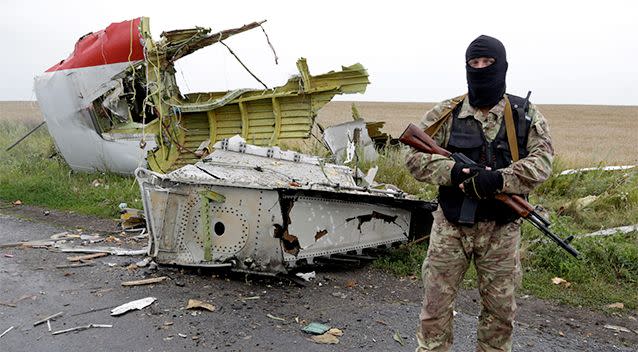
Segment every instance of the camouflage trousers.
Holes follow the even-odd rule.
[[[452,328],[454,302],[458,288],[472,259],[478,272],[478,283],[481,300],[481,313],[479,318],[477,335],[478,343],[476,351],[511,351],[512,346],[511,337],[516,307],[515,298],[515,289],[520,284],[521,270],[519,253],[521,220],[502,225],[491,222],[480,222],[471,227],[460,226],[447,222],[440,208],[433,213],[434,219],[428,252],[422,268],[424,287],[424,298],[420,316],[421,328],[417,335],[419,345],[416,351],[447,351],[451,348],[453,340]]]

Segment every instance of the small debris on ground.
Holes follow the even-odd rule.
[[[153,258],[147,257],[142,260],[135,263],[136,266],[139,267],[145,267],[149,264],[152,259]]]
[[[53,314],[44,318],[33,323],[33,326],[36,326],[43,323],[47,322],[47,323],[51,320],[56,320],[54,319],[61,316],[65,313],[63,312],[59,312],[54,314]]]
[[[10,243],[6,243],[0,244],[0,248],[11,248],[15,247],[30,248],[47,248],[55,245],[55,242],[46,240],[36,240],[34,241],[20,242]]]
[[[296,276],[301,278],[306,281],[310,281],[310,280],[315,278],[316,276],[315,270],[311,272],[306,273],[302,273],[300,272],[295,274]]]
[[[325,333],[321,335],[314,335],[310,337],[310,340],[316,343],[321,344],[337,344],[339,343],[339,339],[335,336],[329,333]]]
[[[60,232],[62,233],[57,233],[50,236],[50,239],[55,240],[59,240],[67,238],[67,236],[70,234],[67,232]]]
[[[551,279],[552,283],[556,285],[560,285],[566,288],[570,287],[571,285],[571,283],[564,279],[559,277],[555,277]]]
[[[621,302],[618,302],[607,305],[606,307],[612,309],[624,309],[624,304]]]
[[[215,305],[209,303],[194,299],[189,299],[187,305],[186,309],[202,309],[214,312],[216,309]]]
[[[99,252],[101,253],[96,253],[78,256],[75,256],[67,257],[67,260],[72,262],[81,261],[91,260],[94,259],[107,256],[109,255],[109,253]]]
[[[256,296],[242,297],[240,295],[239,301],[244,302],[251,300],[256,300],[260,299],[260,296]]]
[[[124,208],[120,210],[121,227],[126,230],[126,229],[143,228],[146,226],[146,223],[143,210],[136,209],[132,208]]]
[[[118,316],[128,312],[132,310],[140,310],[150,305],[157,300],[155,297],[145,297],[147,298],[140,299],[126,303],[116,307],[111,310],[111,316]]]
[[[399,332],[397,331],[396,331],[393,336],[393,339],[398,342],[401,346],[404,346],[405,344],[405,342],[403,338]]]
[[[19,200],[14,201],[12,204],[15,206],[19,206],[23,204],[21,200],[17,199]]]
[[[286,320],[283,318],[275,316],[269,313],[266,316],[271,319],[285,322]]]
[[[81,240],[85,241],[89,241],[90,243],[94,243],[103,241],[104,239],[101,235],[97,234],[93,234],[89,235],[85,234],[81,234],[80,237]]]
[[[311,323],[302,328],[302,331],[308,333],[317,335],[326,333],[330,328],[330,327],[324,324],[319,323],[315,322],[311,322]]]
[[[59,251],[67,253],[99,253],[103,252],[119,256],[132,256],[145,255],[148,251],[145,249],[131,249],[116,247],[71,247],[59,246],[58,249]],[[52,241],[50,245],[51,246],[55,244]],[[23,242],[22,246],[26,246]],[[33,243],[32,241],[27,243]]]
[[[589,196],[588,196],[571,201],[563,205],[559,208],[557,212],[559,215],[563,213],[569,208],[573,208],[578,211],[580,211],[594,203],[598,198],[598,196],[591,195]]]
[[[24,300],[29,299],[35,300],[37,299],[37,295],[27,295],[29,294],[21,296],[19,299],[12,301],[14,302],[1,302],[0,300],[0,305],[6,306],[14,308],[17,307],[17,303],[18,303]]]
[[[608,324],[604,325],[604,328],[616,331],[617,332],[625,332],[629,333],[633,332],[629,329],[625,327],[614,325],[606,325]]]
[[[15,327],[13,326],[10,327],[1,334],[0,333],[0,338],[1,338]]]
[[[95,265],[91,262],[83,262],[81,263],[77,263],[65,265],[57,265],[56,268],[59,269],[77,268],[80,267],[92,266]]]
[[[159,283],[169,278],[165,276],[160,276],[162,277],[157,277],[145,279],[129,281],[126,281],[121,283],[122,286],[135,286],[152,284]]]
[[[76,327],[57,331],[53,332],[52,335],[56,335],[65,333],[85,330],[93,328],[112,328],[112,325],[108,324],[88,324],[90,325]]]
[[[5,257],[10,258],[14,258],[14,256],[15,255],[6,253],[2,255]]]

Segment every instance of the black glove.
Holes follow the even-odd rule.
[[[457,186],[478,173],[478,170],[484,169],[476,164],[469,164],[460,162],[456,162],[451,170],[451,181],[452,185]],[[469,173],[465,173],[461,170],[465,168],[471,169]]]
[[[477,172],[473,177],[469,178],[463,182],[463,191],[469,198],[482,199],[492,198],[496,193],[502,189],[503,185],[503,177],[500,172],[496,171],[482,169],[477,171]]]

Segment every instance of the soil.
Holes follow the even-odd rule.
[[[170,267],[149,268],[135,266],[144,257],[110,256],[94,259],[89,267],[55,268],[69,263],[68,254],[49,249],[10,247],[0,249],[0,334],[10,327],[15,327],[0,338],[0,350],[5,351],[119,351],[165,351],[188,350],[253,351],[413,351],[416,346],[414,333],[417,323],[422,291],[420,280],[393,276],[369,266],[329,266],[313,267],[317,277],[303,287],[285,278],[248,275],[219,271]],[[638,351],[638,312],[623,310],[613,314],[582,308],[566,306],[526,296],[518,298],[519,309],[515,326],[514,351]],[[139,249],[145,247],[145,240],[136,239],[134,233],[120,233],[116,221],[33,207],[2,203],[0,207],[0,244],[31,240],[49,239],[51,235],[66,231],[75,234],[100,234],[105,240],[88,246],[116,246]],[[459,292],[455,310],[455,351],[474,351],[476,322],[479,311],[478,294],[474,289]],[[311,322],[319,322],[344,331],[337,345],[315,344],[301,328]],[[34,321],[61,311],[65,314],[51,322],[53,331],[89,324],[110,324],[113,328],[94,328],[80,332],[52,335],[45,324],[33,326]],[[149,296],[158,300],[147,308],[117,317],[109,316],[109,310],[121,304]],[[123,287],[121,282],[165,275],[167,280],[154,285]],[[185,309],[188,299],[196,299],[214,304],[215,311]],[[630,332],[614,331],[604,325],[626,327]],[[65,244],[81,245],[79,238]]]

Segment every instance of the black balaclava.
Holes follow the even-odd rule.
[[[474,107],[483,108],[490,108],[497,104],[504,95],[506,87],[506,74],[508,66],[505,49],[502,43],[498,39],[484,35],[483,34],[470,43],[466,51],[466,65],[469,100],[470,104]],[[468,60],[480,57],[490,57],[495,59],[494,63],[487,67],[481,68],[473,68],[468,64]]]

